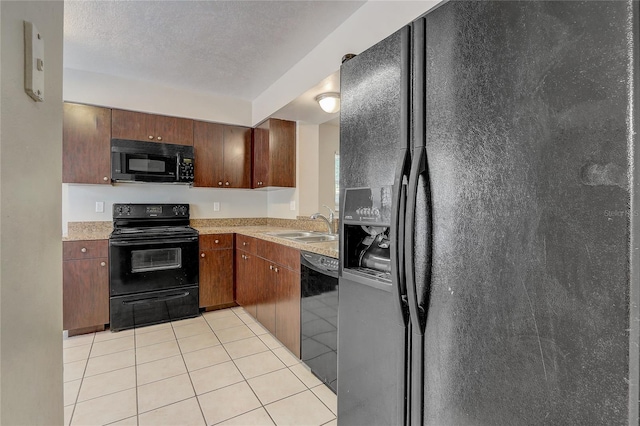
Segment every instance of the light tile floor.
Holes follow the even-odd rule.
[[[293,355],[241,307],[205,313],[196,318],[113,333],[106,331],[63,339],[65,425],[243,425],[336,425],[337,399],[330,389],[323,384]]]

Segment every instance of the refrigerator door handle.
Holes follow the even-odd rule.
[[[390,236],[391,240],[391,252],[392,270],[394,274],[392,278],[394,282],[393,289],[394,297],[399,305],[403,321],[407,324],[409,320],[409,310],[407,299],[407,292],[403,243],[405,236],[404,232],[405,228],[407,184],[408,182],[407,177],[409,172],[410,162],[410,158],[408,150],[404,149],[400,151],[394,182],[394,197],[392,201],[391,232]]]
[[[418,192],[424,184],[426,191],[425,195],[427,205],[426,218],[428,225],[425,236],[425,252],[429,258],[420,260],[426,265],[430,265],[431,239],[430,212],[431,206],[428,187],[429,188],[425,147],[418,147],[414,152],[408,187],[405,239],[405,268],[407,293],[410,316],[413,332],[423,336],[426,326],[426,312],[428,304],[429,286],[429,270],[425,271],[427,276],[418,278],[416,268],[416,214],[418,206]],[[418,279],[424,281],[419,294]],[[420,181],[421,176],[424,182]]]

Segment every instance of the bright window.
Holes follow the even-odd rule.
[[[340,156],[339,152],[337,152],[333,155],[335,155],[334,159],[335,169],[335,210],[338,211],[339,209],[340,182]]]

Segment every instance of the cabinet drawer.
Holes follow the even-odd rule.
[[[238,234],[236,234],[236,248],[256,255],[257,245],[258,240],[252,237],[247,236]]]
[[[80,241],[67,241],[63,242],[63,260],[87,259],[94,258],[104,257],[104,258],[108,257],[108,240],[84,240]]]
[[[226,249],[233,248],[233,234],[206,234],[199,236],[199,244],[200,250],[205,250]]]
[[[257,240],[257,255],[272,262],[288,268],[295,271],[300,271],[300,255],[299,250],[284,245],[262,240]]]

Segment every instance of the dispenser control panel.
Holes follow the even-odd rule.
[[[345,201],[342,214],[343,220],[353,222],[384,224],[390,224],[391,220],[392,188],[390,185],[377,188],[349,188],[345,190]]]

